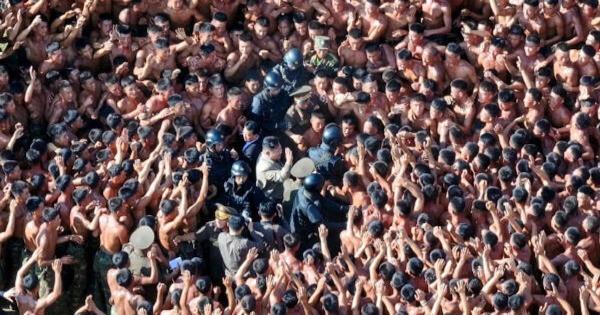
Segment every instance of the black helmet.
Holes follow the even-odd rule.
[[[224,142],[224,138],[223,134],[219,131],[215,129],[212,129],[207,132],[206,137],[206,143],[208,146],[212,146]]]
[[[288,68],[292,70],[298,69],[302,64],[303,62],[303,57],[301,51],[297,48],[291,48],[293,49],[288,50],[284,56],[284,61],[287,67]]]
[[[321,174],[317,173],[313,173],[304,179],[303,184],[304,189],[308,192],[315,193],[319,193],[321,190],[324,184],[325,180],[323,176]]]
[[[283,81],[280,74],[274,71],[270,71],[266,76],[264,80],[264,84],[266,87],[273,88],[281,88],[283,84]]]
[[[335,150],[341,143],[342,142],[343,134],[341,129],[337,124],[331,123],[325,127],[322,138],[323,143],[331,148],[331,150]]]
[[[238,160],[232,164],[231,171],[231,175],[234,176],[248,176],[250,173],[250,166],[244,161]]]

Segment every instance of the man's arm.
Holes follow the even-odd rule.
[[[24,277],[29,271],[33,265],[37,260],[40,250],[36,249],[32,255],[20,268],[17,272],[16,276],[15,285],[15,290],[17,294],[23,294],[25,293],[25,289],[23,285],[23,279]]]
[[[62,278],[61,280],[62,263],[60,259],[55,259],[52,264],[52,269],[54,272],[54,284],[53,291],[48,295],[38,300],[35,309],[35,313],[45,310],[48,306],[52,305],[62,294]]]

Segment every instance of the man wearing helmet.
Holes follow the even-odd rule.
[[[271,71],[266,76],[264,82],[265,88],[258,94],[254,96],[251,107],[250,119],[256,122],[263,130],[265,135],[273,135],[281,133],[287,129],[287,124],[284,119],[287,109],[291,104],[291,100],[287,91],[282,89],[284,83],[280,74],[275,71]]]
[[[223,190],[225,179],[228,178],[227,174],[231,168],[233,161],[229,151],[225,150],[224,140],[224,136],[218,129],[210,129],[206,135],[206,152],[200,157],[200,161],[202,162],[206,161],[210,168],[211,169],[209,179],[209,183],[216,186],[219,192]]]
[[[249,180],[251,169],[247,162],[239,160],[232,164],[231,171],[231,177],[225,182],[224,187],[223,204],[239,210],[244,218],[250,218],[255,221],[259,218],[258,214],[256,211],[265,197],[262,191],[258,189],[255,183]]]
[[[319,241],[318,228],[321,224],[325,224],[330,231],[341,231],[345,226],[345,216],[348,211],[348,206],[341,205],[332,200],[322,197],[321,191],[325,183],[325,178],[319,173],[313,173],[303,180],[303,187],[299,189],[294,201],[290,221],[290,226],[291,232],[296,234],[300,239],[301,248],[300,252],[304,252],[304,249],[311,248],[313,244]]]
[[[313,147],[308,150],[308,156],[315,164],[317,171],[321,173],[335,185],[340,185],[345,170],[345,166],[341,155],[336,155],[335,153],[338,147],[342,143],[343,136],[341,128],[335,124],[331,123],[324,128],[322,139],[322,143],[317,147]]]
[[[297,48],[292,48],[284,54],[283,62],[275,66],[272,70],[279,74],[283,80],[283,89],[288,93],[302,86],[307,84],[310,79],[310,72],[306,70],[304,66],[302,52]]]

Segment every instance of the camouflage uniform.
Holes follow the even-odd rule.
[[[69,266],[72,272],[72,280],[69,286],[64,288],[65,297],[69,302],[70,308],[71,306],[70,314],[74,313],[80,305],[84,304],[84,300],[86,295],[87,275],[87,264],[84,245],[81,245],[71,242],[67,248],[67,255],[71,256],[75,259],[76,263]]]
[[[47,266],[43,267],[37,267],[34,271],[39,280],[39,297],[45,297],[51,293],[53,289],[55,278],[55,274],[51,267]],[[45,314],[72,314],[75,312],[70,312],[69,302],[67,297],[65,295],[64,286],[63,284],[63,292],[59,298],[51,305],[46,309]]]

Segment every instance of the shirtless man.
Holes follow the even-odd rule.
[[[354,28],[349,31],[348,35],[348,39],[342,43],[338,49],[338,54],[340,58],[340,63],[342,64],[351,66],[355,68],[364,68],[367,62],[366,52],[364,50],[364,44],[363,35],[362,31],[358,28]]]
[[[598,64],[595,61],[596,50],[591,46],[587,45],[583,45],[578,52],[578,56],[576,61],[579,71],[580,76],[588,76],[597,77],[600,72],[598,68]]]
[[[326,19],[327,24],[332,26],[338,36],[339,36],[347,32],[350,23],[356,13],[354,7],[345,0],[331,0],[321,4],[320,2],[316,2],[313,4],[317,9],[319,11],[318,5],[322,5],[326,9],[329,16],[326,15],[322,18]]]
[[[90,71],[83,71],[79,76],[81,87],[81,91],[78,98],[80,106],[79,111],[84,113],[89,117],[87,118],[96,119],[97,118],[96,111],[97,106],[98,108],[98,103],[102,94],[102,89],[101,85],[92,75]]]
[[[196,130],[201,130],[200,120],[201,116],[202,109],[205,103],[208,99],[208,97],[200,92],[198,76],[194,75],[190,75],[185,82],[185,91],[182,95],[185,102],[189,103],[193,114],[190,119],[192,123]]]
[[[568,45],[575,45],[585,40],[585,36],[584,29],[582,25],[582,21],[580,15],[579,8],[574,0],[565,0],[560,2],[562,5],[560,11],[564,19],[565,30],[565,36],[570,39],[565,42]]]
[[[325,125],[325,117],[320,113],[315,111],[311,113],[310,122],[310,127],[302,136],[303,140],[301,145],[299,145],[299,150],[304,151],[309,148],[314,147],[320,145],[323,132]]]
[[[216,124],[220,124],[229,127],[231,131],[231,135],[237,135],[241,132],[243,128],[245,123],[245,119],[242,115],[242,92],[238,87],[233,87],[227,91],[227,104],[225,108],[218,113],[216,120]]]
[[[206,130],[210,129],[214,124],[216,120],[218,115],[225,106],[227,102],[226,97],[226,92],[225,88],[224,83],[220,75],[217,74],[212,76],[209,81],[210,87],[211,96],[205,104],[202,109],[201,118],[200,117],[201,126]]]
[[[278,47],[280,51],[287,51],[294,47],[302,47],[302,41],[300,37],[297,33],[293,28],[293,20],[291,16],[287,15],[281,15],[277,17],[277,32],[273,35],[273,39],[278,43]]]
[[[48,23],[38,15],[34,19],[28,27],[21,32],[15,41],[15,42],[24,41],[25,51],[26,51],[27,59],[36,66],[42,63],[47,57],[46,52],[46,48],[51,39],[48,33]],[[32,34],[32,36],[28,35]]]
[[[423,23],[427,29],[424,33],[424,36],[428,36],[446,34],[450,32],[452,25],[452,11],[449,3],[443,0],[427,0],[422,4],[423,18]]]
[[[254,42],[256,45],[256,50],[261,59],[268,59],[276,63],[280,62],[283,56],[279,50],[277,44],[273,38],[268,35],[271,25],[269,19],[265,17],[259,18],[254,26],[253,32]]]
[[[155,113],[157,113],[166,108],[167,108],[168,104],[167,102],[169,97],[173,94],[173,88],[170,81],[166,79],[160,79],[155,86],[156,94],[150,97],[146,102],[143,110],[146,115],[149,116]]]
[[[235,47],[233,45],[232,41],[228,32],[227,27],[228,18],[226,14],[222,12],[215,12],[211,21],[211,24],[215,27],[214,38],[215,42],[219,44],[225,49],[224,53],[228,53],[232,51]]]
[[[36,196],[32,196],[27,199],[26,206],[27,211],[31,216],[31,220],[25,224],[24,237],[23,237],[25,244],[25,248],[29,253],[33,253],[37,247],[36,244],[36,240],[40,227],[43,222],[42,214],[44,207],[44,203],[42,198]]]
[[[491,44],[488,49],[480,54],[478,58],[478,62],[484,70],[495,70],[500,78],[506,77],[511,69],[512,69],[510,64],[507,60],[506,50],[507,43],[503,38],[495,37],[491,40]],[[513,70],[514,73],[516,70]]]
[[[161,212],[157,215],[158,225],[158,232],[160,244],[168,253],[170,259],[174,258],[177,251],[177,246],[173,241],[174,236],[177,235],[178,231],[182,224],[185,217],[188,205],[187,198],[189,182],[187,179],[187,174],[185,174],[179,184],[177,188],[181,195],[181,201],[180,199],[178,210],[174,211],[176,206],[175,201],[167,199],[162,200],[159,207]]]
[[[517,14],[515,18],[519,24],[523,26],[531,33],[542,34],[546,34],[546,25],[545,21],[544,16],[540,14],[539,7],[539,0],[525,0],[523,4],[523,8],[521,14]]]
[[[395,50],[399,51],[405,48],[409,50],[415,58],[420,59],[422,55],[423,51],[426,46],[431,44],[424,38],[425,26],[420,23],[412,23],[409,27],[409,31],[408,35],[402,41],[396,45]]]
[[[66,64],[66,60],[64,55],[58,42],[51,42],[46,48],[47,59],[42,62],[39,68],[40,74],[44,75],[50,71],[55,70],[59,71],[63,69]]]
[[[416,21],[416,16],[417,8],[408,1],[406,0],[395,0],[395,1],[382,4],[381,9],[388,19],[388,25],[385,36],[385,39],[389,42],[397,43],[408,33],[408,26]]]
[[[565,98],[567,97],[567,93],[560,85],[556,85],[558,86],[553,87],[548,101],[548,107],[549,117],[553,127],[558,128],[562,128],[568,125],[572,116],[571,112],[565,105]]]
[[[164,70],[173,70],[177,67],[175,58],[175,54],[171,51],[166,38],[161,38],[156,41],[154,52],[147,55],[144,65],[137,73],[139,80],[148,80],[146,79],[159,80]]]
[[[560,8],[557,0],[544,0],[542,7],[543,18],[546,25],[544,34],[540,34],[542,37],[544,45],[552,45],[558,42],[563,38],[565,31],[565,23],[562,16],[560,12]]]
[[[29,70],[30,77],[30,81],[26,91],[24,99],[25,105],[28,111],[31,122],[35,124],[42,124],[44,120],[45,114],[45,110],[48,94],[47,90],[40,81],[37,76],[37,73],[32,66]]]
[[[414,83],[418,82],[420,78],[425,78],[427,70],[423,67],[421,63],[414,59],[410,51],[406,49],[404,49],[398,52],[396,61],[397,69],[400,71],[404,78]]]
[[[359,17],[358,23],[361,27],[363,34],[365,35],[364,40],[369,43],[376,42],[385,35],[386,29],[388,25],[388,20],[386,15],[382,13],[379,7],[382,3],[378,0],[369,0],[365,1]]]
[[[131,291],[133,289],[134,281],[134,277],[132,273],[129,269],[121,268],[117,273],[116,277],[116,281],[118,285],[118,289],[111,292],[111,297],[114,303],[114,306],[118,314],[127,315],[137,315],[138,305],[144,300],[141,296],[133,294]]]
[[[381,74],[387,70],[393,70],[395,67],[395,60],[393,50],[389,46],[384,44],[380,45],[376,44],[371,44],[366,47],[367,61],[366,68],[368,72],[376,74]]]
[[[186,6],[185,0],[168,0],[166,8],[164,12],[168,15],[172,24],[174,28],[185,27],[194,21],[203,20],[204,18],[198,11],[193,8]]]
[[[51,106],[51,110],[45,112],[47,123],[52,124],[59,122],[62,118],[65,112],[69,109],[78,109],[78,108],[75,96],[75,92],[70,84],[66,81],[61,83],[58,95],[54,100]]]
[[[118,101],[116,105],[118,109],[118,113],[125,119],[134,119],[137,114],[136,109],[143,106],[145,99],[141,91],[137,85],[135,80],[132,75],[121,79],[121,85],[125,94],[123,98]]]
[[[95,286],[94,293],[94,301],[101,309],[106,310],[110,309],[109,299],[110,295],[106,277],[107,272],[111,266],[112,262],[111,256],[115,253],[121,250],[123,244],[126,244],[129,240],[129,234],[127,226],[121,222],[118,211],[122,208],[122,198],[113,198],[108,201],[108,209],[110,213],[101,214],[99,219],[100,241],[100,247],[95,256],[94,261]]]
[[[446,86],[446,69],[441,57],[442,57],[441,53],[432,46],[428,46],[423,50],[422,61],[423,65],[426,70],[426,78],[435,81],[440,90],[443,90]],[[447,56],[446,60],[448,63],[449,59]],[[450,74],[447,75],[450,76]]]
[[[554,54],[554,63],[553,68],[554,76],[563,83],[563,87],[568,91],[573,92],[579,84],[579,70],[577,66],[571,59],[569,55],[569,51],[568,47],[566,43],[559,43],[556,50]]]
[[[444,62],[445,69],[448,76],[451,80],[461,79],[469,83],[473,87],[478,84],[479,80],[475,72],[475,68],[470,64],[466,61],[461,59],[462,50],[458,44],[454,43],[450,43],[446,48],[445,54],[446,58]]]
[[[238,51],[234,51],[227,56],[227,64],[224,72],[224,76],[227,81],[233,83],[241,81],[249,70],[258,66],[260,61],[259,55],[255,51],[255,46],[252,41],[252,36],[247,33],[242,33],[239,37]]]
[[[26,275],[33,266],[40,251],[36,251],[33,256],[28,259],[19,270],[17,274],[17,279],[15,285],[15,299],[19,310],[19,314],[23,315],[28,314],[39,315],[43,315],[48,307],[55,303],[62,294],[62,281],[60,276],[56,277],[52,291],[44,297],[40,297],[38,280],[36,276],[31,274]],[[59,259],[52,261],[52,272],[56,275],[61,275],[63,264]]]

